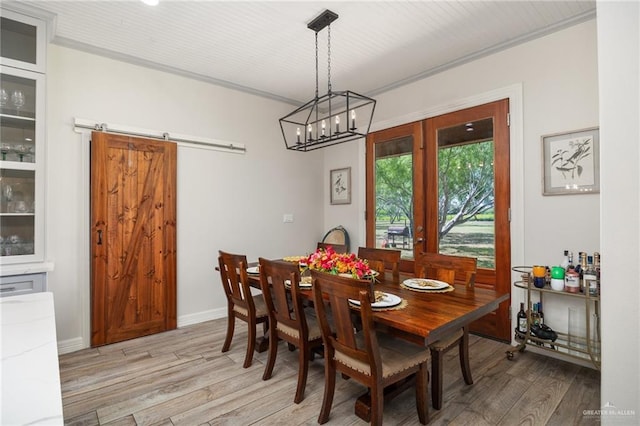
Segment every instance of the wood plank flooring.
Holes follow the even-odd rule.
[[[246,346],[247,324],[238,321],[230,352],[220,353],[226,329],[226,318],[137,339],[59,356],[65,424],[78,425],[316,425],[322,399],[324,383],[322,359],[317,359],[311,364],[304,402],[293,404],[297,375],[297,353],[291,352],[281,341],[272,379],[261,381],[267,353],[255,354],[252,367],[242,369]],[[443,409],[430,409],[430,425],[596,425],[601,419],[582,415],[584,410],[600,409],[600,375],[597,371],[526,351],[510,362],[505,355],[508,345],[472,335],[470,343],[471,362],[474,384],[467,387],[462,379],[456,349],[448,353],[445,362]],[[339,376],[329,424],[338,425],[360,425],[367,424],[354,415],[354,401],[365,389],[353,380],[343,380]],[[414,392],[408,390],[384,406],[384,424],[389,425],[418,425]]]

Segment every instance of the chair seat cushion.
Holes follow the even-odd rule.
[[[395,338],[383,333],[378,333],[377,335],[382,365],[382,377],[385,378],[420,364],[428,361],[430,357],[430,353],[428,349],[414,344],[404,340]],[[371,371],[369,365],[361,362],[336,350],[334,358],[337,361],[353,369],[371,376]],[[364,339],[363,332],[356,333],[356,340],[358,347],[364,347]]]
[[[306,320],[308,328],[308,339],[309,341],[321,338],[322,336],[320,327],[317,321],[315,316],[311,315],[307,315]],[[283,323],[278,322],[276,326],[277,330],[282,332],[297,339],[299,339],[300,334],[298,329],[289,326]]]
[[[262,294],[253,296],[254,305],[256,309],[256,318],[268,317],[268,311],[265,303]],[[245,308],[234,304],[233,310],[244,316],[248,316],[248,310]]]
[[[429,347],[433,350],[441,351],[447,349],[458,342],[463,336],[463,330],[458,328],[454,333],[439,340],[433,343]]]

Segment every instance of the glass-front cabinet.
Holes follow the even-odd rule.
[[[44,110],[45,81],[44,66],[44,24],[36,19],[9,11],[3,8],[1,12],[0,31],[1,58],[0,75],[0,272],[4,283],[6,276],[46,270],[43,266],[30,266],[44,263]]]

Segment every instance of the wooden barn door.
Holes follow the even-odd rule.
[[[91,346],[97,346],[112,343],[176,328],[176,164],[177,152],[175,143],[93,131],[91,145],[91,200],[92,248],[91,293]]]

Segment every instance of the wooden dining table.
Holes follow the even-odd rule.
[[[376,326],[385,331],[426,347],[432,343],[445,337],[476,320],[496,310],[501,303],[509,299],[509,293],[498,293],[492,290],[474,287],[468,288],[463,285],[453,285],[453,291],[444,292],[417,291],[403,287],[401,282],[414,276],[405,274],[395,277],[389,271],[379,275],[373,289],[397,295],[406,302],[402,308],[373,311]],[[364,395],[357,399],[355,410],[357,415],[368,422],[370,418],[370,403],[368,395]],[[252,286],[260,288],[259,275],[250,275],[249,279]],[[395,388],[384,391],[391,397],[402,392],[405,388]],[[303,289],[302,297],[312,300],[312,291]],[[435,391],[442,392],[442,388]]]

